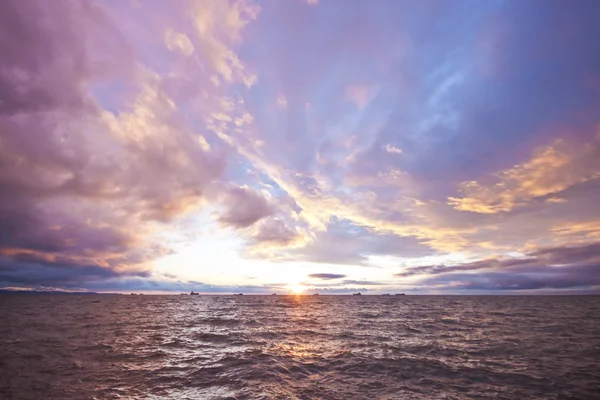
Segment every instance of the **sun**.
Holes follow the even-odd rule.
[[[303,292],[304,288],[304,287],[297,283],[296,283],[289,285],[290,290],[295,294],[300,294]]]

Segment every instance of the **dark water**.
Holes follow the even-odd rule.
[[[0,295],[0,399],[446,399],[496,398],[501,399],[600,399],[600,297],[547,297],[285,296],[52,296]]]

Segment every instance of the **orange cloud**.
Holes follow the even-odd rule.
[[[462,197],[448,197],[449,204],[458,210],[487,214],[491,214],[508,211],[528,203],[534,199],[558,193],[578,183],[600,178],[600,134],[595,140],[583,146],[572,144],[559,140],[537,151],[530,160],[506,170],[495,174],[495,181],[488,184],[471,181],[460,183],[459,190],[465,195]],[[552,203],[564,202],[564,199],[553,197],[546,201]]]
[[[580,243],[581,242],[586,243],[592,240],[600,240],[600,219],[589,221],[583,221],[564,223],[555,226],[550,230],[561,238],[565,238],[570,242]]]
[[[221,80],[228,83],[240,81],[250,87],[256,80],[256,76],[246,70],[246,66],[234,51],[232,47],[241,40],[241,34],[246,25],[257,18],[261,7],[249,0],[239,0],[234,2],[215,0],[207,0],[200,2],[193,3],[191,11],[194,20],[199,51],[204,55],[202,61],[208,63],[218,75],[214,81],[219,85]]]

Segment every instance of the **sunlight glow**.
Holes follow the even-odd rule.
[[[289,287],[291,291],[295,294],[302,294],[304,287],[301,285],[297,283],[293,284],[292,283]]]

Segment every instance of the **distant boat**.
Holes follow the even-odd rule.
[[[319,293],[315,293],[312,295],[317,296],[319,295]]]
[[[402,296],[406,294],[404,293],[398,293],[394,295],[398,296]]]
[[[275,296],[276,296],[276,293],[273,293],[270,295]]]
[[[130,293],[130,295],[137,295],[134,293]]]
[[[361,294],[359,291],[358,293],[354,293],[351,295],[356,296],[360,296]]]
[[[390,296],[390,294],[388,293],[386,294],[382,294],[382,296]]]
[[[242,293],[238,293],[240,294],[234,294],[234,296],[240,296],[244,294]]]
[[[199,295],[199,293],[192,291],[191,290],[190,295]]]

